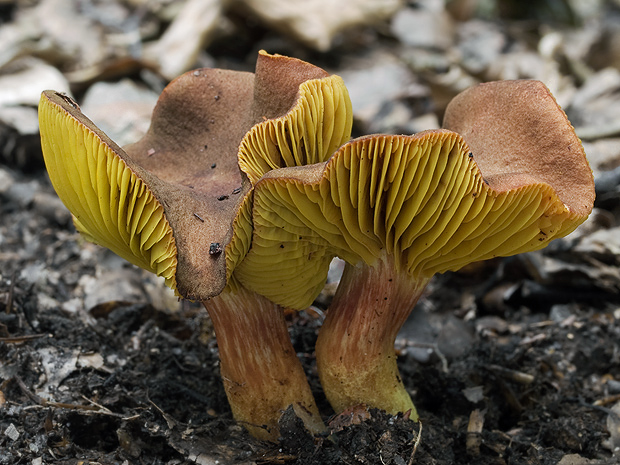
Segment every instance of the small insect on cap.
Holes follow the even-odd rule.
[[[238,145],[252,124],[250,113],[254,90],[254,74],[212,69],[190,71],[171,82],[162,93],[154,110],[150,128],[142,141],[122,149],[81,113],[79,107],[52,91],[44,91],[40,103],[40,122],[43,151],[50,178],[57,192],[74,216],[77,229],[87,238],[110,249],[133,263],[153,271],[152,265],[136,255],[141,247],[155,247],[158,251],[163,245],[153,237],[144,235],[143,228],[152,228],[154,210],[166,225],[170,261],[168,283],[183,297],[200,300],[219,294],[226,284],[226,262],[223,254],[211,255],[209,243],[228,244],[232,235],[231,224],[245,193],[251,189],[237,166]],[[237,196],[231,193],[241,187]]]

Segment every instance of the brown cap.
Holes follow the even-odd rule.
[[[340,148],[328,162],[304,167],[279,169],[266,174],[255,187],[253,213],[254,227],[252,247],[244,262],[237,268],[237,276],[247,288],[258,290],[277,303],[298,308],[309,305],[322,288],[330,261],[336,255],[353,264],[364,263],[371,266],[388,257],[395,267],[415,279],[428,277],[435,273],[458,269],[471,262],[543,248],[552,239],[566,235],[586,219],[593,206],[594,188],[592,174],[580,143],[562,111],[541,84],[501,84],[486,88],[485,96],[473,99],[480,103],[480,109],[468,103],[467,92],[448,108],[447,125],[465,131],[465,136],[446,130],[427,131],[413,136],[370,136],[354,140]],[[517,101],[525,102],[522,110],[514,110]],[[489,145],[485,144],[485,129],[489,135]],[[469,146],[467,137],[471,137],[475,145]],[[480,100],[491,102],[487,108]]]
[[[462,92],[451,101],[446,110],[443,127],[461,134],[469,146],[482,173],[495,190],[505,190],[520,184],[518,176],[530,176],[551,186],[563,202],[577,213],[583,215],[589,214],[594,200],[593,178],[582,145],[566,115],[561,109],[547,87],[542,82],[533,80],[486,82]]]
[[[251,205],[251,180],[262,176],[247,160],[259,157],[276,161],[277,166],[287,166],[286,156],[280,156],[279,127],[285,135],[289,147],[311,147],[310,138],[321,138],[320,149],[306,150],[319,160],[327,159],[333,150],[350,137],[351,115],[341,113],[350,107],[346,90],[338,77],[329,77],[326,72],[303,61],[260,53],[256,74],[212,69],[203,69],[189,72],[171,82],[162,93],[154,110],[150,129],[142,140],[122,150],[82,114],[77,105],[69,99],[52,91],[43,92],[40,105],[40,117],[43,151],[53,185],[76,219],[76,226],[91,240],[107,247],[136,264],[153,271],[143,258],[135,258],[136,244],[161,250],[162,244],[154,239],[139,239],[133,236],[137,230],[125,224],[131,220],[141,227],[153,227],[152,211],[157,211],[168,241],[166,280],[185,298],[204,300],[223,291],[232,270],[250,245],[245,242],[251,231],[251,223],[247,214]],[[261,133],[274,134],[275,145],[246,143],[247,138],[259,139]],[[325,123],[333,120],[341,121],[338,135],[332,129],[322,130]],[[235,224],[242,237],[235,239]],[[329,97],[316,96],[321,92],[330,92]],[[316,105],[325,100],[338,104]],[[264,146],[271,150],[267,153],[259,150]],[[240,159],[246,160],[240,169]]]

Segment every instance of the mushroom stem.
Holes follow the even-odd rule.
[[[301,364],[292,345],[282,309],[263,297],[240,286],[237,290],[226,291],[219,295],[203,302],[213,322],[221,360],[221,375],[234,418],[245,426],[252,435],[263,440],[277,441],[279,436],[278,419],[290,404],[310,432],[319,433],[325,429]]]
[[[347,408],[362,403],[393,413],[411,411],[411,418],[416,421],[418,416],[413,403],[403,384],[398,370],[394,345],[396,335],[404,323],[428,282],[426,278],[414,281],[404,273],[399,273],[391,260],[385,258],[372,267],[361,263],[355,266],[347,264],[324,323],[320,330],[316,346],[317,366],[319,375],[326,397],[336,412],[341,412]]]

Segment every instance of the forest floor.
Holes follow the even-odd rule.
[[[391,27],[362,28],[326,53],[317,53],[237,13],[229,13],[230,26],[201,55],[202,62],[250,70],[258,48],[299,56],[345,77],[354,102],[357,132],[413,132],[440,120],[446,100],[465,82],[506,78],[535,78],[550,63],[545,76],[582,137],[595,174],[598,196],[594,213],[576,232],[541,251],[479,264],[435,277],[396,340],[399,368],[420,415],[421,423],[361,406],[335,418],[319,387],[313,346],[329,300],[328,292],[307,311],[287,313],[292,342],[303,364],[329,430],[323,437],[310,437],[289,410],[282,415],[280,444],[258,442],[233,421],[219,374],[217,345],[207,314],[200,305],[178,300],[154,277],[80,238],[47,179],[36,135],[2,121],[0,160],[0,464],[96,463],[103,464],[439,464],[533,464],[591,465],[620,463],[620,187],[620,75],[616,50],[618,8],[612,3],[601,2],[600,10],[585,18],[566,7],[573,15],[560,24],[548,25],[543,14],[515,12],[450,20],[455,42],[418,44],[396,25],[410,20],[402,11]],[[67,80],[79,101],[94,82],[109,78],[104,72],[87,82]],[[133,67],[112,80],[127,77],[149,88],[153,80]],[[396,93],[389,89],[357,106],[378,82],[404,86]],[[481,43],[493,48],[487,55],[465,40],[476,25]],[[17,23],[19,7],[2,7],[3,27]],[[435,2],[412,2],[403,9],[414,16]],[[454,57],[458,37],[472,46]],[[455,63],[460,66],[461,78],[452,79]],[[423,71],[411,57],[427,62]],[[241,22],[249,28],[238,34]],[[545,51],[554,39],[553,53]]]

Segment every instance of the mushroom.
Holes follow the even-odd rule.
[[[174,80],[162,93],[153,113],[150,129],[142,140],[122,149],[93,124],[70,98],[52,91],[43,92],[39,108],[40,130],[45,163],[53,186],[74,217],[75,226],[87,239],[106,247],[136,265],[164,277],[167,285],[183,298],[201,301],[212,319],[220,352],[222,380],[235,418],[259,439],[276,440],[279,434],[277,421],[290,404],[311,432],[321,431],[324,427],[302,367],[292,346],[282,309],[259,294],[243,288],[234,277],[234,269],[250,247],[251,229],[252,182],[270,169],[298,163],[314,163],[326,160],[335,149],[349,139],[352,123],[350,98],[340,77],[328,75],[324,70],[299,60],[260,52],[255,74],[214,69],[193,70]]]
[[[554,239],[568,234],[588,217],[594,202],[594,180],[582,146],[566,116],[543,83],[535,81],[510,81],[485,84],[463,92],[450,103],[445,116],[445,129],[428,131],[412,136],[373,135],[356,139],[344,145],[325,163],[270,171],[255,185],[253,212],[254,226],[252,248],[237,269],[237,277],[247,288],[257,290],[275,302],[298,309],[310,304],[323,287],[331,258],[338,256],[346,261],[344,273],[319,334],[316,349],[318,371],[325,395],[337,413],[360,402],[393,413],[411,410],[411,419],[417,419],[415,408],[400,379],[394,347],[394,338],[433,275],[460,268],[475,261],[540,249]]]

